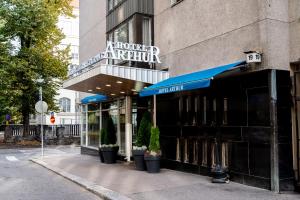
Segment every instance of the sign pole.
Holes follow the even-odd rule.
[[[44,157],[44,146],[43,131],[43,114],[44,110],[42,106],[41,119],[41,143],[42,157]],[[43,101],[42,90],[42,86],[40,86],[40,100]]]

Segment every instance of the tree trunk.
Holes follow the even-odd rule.
[[[30,116],[29,109],[30,109],[28,105],[28,102],[23,102],[22,116],[23,120],[23,137],[25,137],[29,136],[29,130],[30,132],[29,125],[30,127],[29,114]]]

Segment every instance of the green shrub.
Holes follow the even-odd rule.
[[[151,134],[149,148],[150,152],[154,152],[159,153],[160,149],[160,140],[159,138],[160,132],[158,127],[152,127],[151,130]]]
[[[151,131],[151,114],[149,112],[145,112],[143,116],[138,130],[136,142],[136,146],[140,147],[143,146],[149,146]]]
[[[103,128],[100,133],[101,135],[101,144],[103,145],[116,144],[117,139],[116,136],[116,132],[115,127],[113,121],[111,117],[110,117],[106,120],[104,120],[103,127]]]
[[[116,131],[115,126],[111,117],[109,117],[107,123],[107,140],[108,144],[116,144],[117,139],[116,136]]]
[[[101,129],[100,133],[101,137],[101,145],[106,144],[108,144],[107,133],[106,129]]]

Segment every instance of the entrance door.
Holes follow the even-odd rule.
[[[294,139],[296,140],[294,144],[295,144],[294,151],[294,156],[296,164],[297,169],[296,174],[297,186],[300,187],[300,71],[294,73],[295,81],[295,85],[294,83],[295,88],[294,92],[295,104],[294,108],[295,110],[295,122],[296,122],[294,127],[295,127]]]

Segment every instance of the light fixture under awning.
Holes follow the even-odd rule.
[[[148,96],[169,93],[183,91],[209,87],[210,83],[214,76],[215,76],[224,72],[232,69],[240,65],[245,64],[245,61],[241,61],[230,64],[216,67],[209,69],[196,72],[179,76],[173,77],[170,78],[153,85],[146,88],[142,90],[139,94],[141,96]]]

